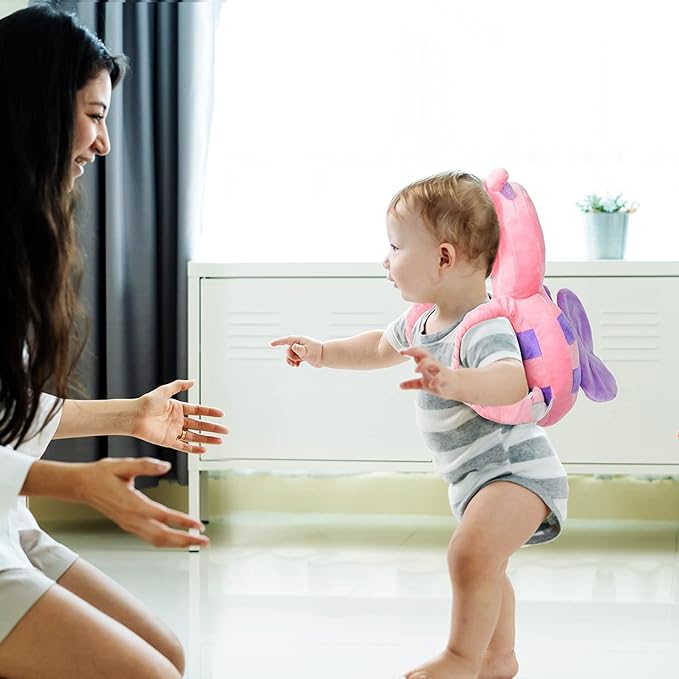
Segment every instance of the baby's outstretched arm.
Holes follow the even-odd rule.
[[[347,338],[323,342],[305,336],[289,336],[276,339],[271,342],[271,346],[287,346],[286,360],[290,366],[297,367],[304,361],[315,367],[325,367],[345,369],[374,369],[390,367],[406,361],[407,357],[402,356],[387,340],[382,330],[373,330]]]
[[[445,399],[490,406],[512,405],[527,396],[528,388],[524,367],[518,359],[501,359],[481,368],[458,368],[454,370],[444,366],[423,349],[415,346],[401,351],[401,355],[413,357],[416,364],[415,369],[422,377],[405,381],[400,385],[402,389],[421,389],[435,394]]]

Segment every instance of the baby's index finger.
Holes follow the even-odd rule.
[[[274,347],[277,346],[289,346],[295,343],[298,338],[290,336],[285,336],[287,337],[283,337],[275,339],[270,342],[270,346]]]

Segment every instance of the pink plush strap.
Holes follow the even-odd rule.
[[[468,313],[464,318],[458,327],[452,357],[452,367],[457,369],[460,365],[460,355],[462,340],[467,331],[473,326],[484,321],[499,317],[507,317],[510,322],[515,312],[516,304],[515,299],[504,297],[502,298],[494,298],[490,302],[480,305]]]
[[[537,387],[533,387],[525,398],[515,404],[504,406],[485,406],[474,404],[467,404],[476,412],[487,419],[504,424],[524,424],[537,422],[545,416],[550,408],[545,402],[542,390]],[[452,369],[460,368],[460,353],[463,337],[471,327],[483,321],[499,317],[507,317],[510,323],[515,311],[516,303],[512,298],[503,297],[494,299],[477,307],[466,315],[457,330],[452,359]]]
[[[543,393],[540,388],[534,387],[524,399],[512,405],[504,406],[483,406],[472,404],[468,404],[473,410],[486,419],[503,424],[509,424],[513,425],[539,422],[546,416],[550,409],[551,405],[549,406],[545,403]]]
[[[484,406],[473,404],[467,404],[476,412],[487,419],[503,424],[521,424],[537,422],[543,418],[549,411],[550,407],[545,402],[541,388],[534,387],[525,398],[515,404],[507,406]],[[478,307],[467,314],[458,328],[452,358],[452,369],[460,368],[460,351],[462,339],[469,328],[483,321],[498,317],[506,317],[510,319],[515,307],[515,301],[510,298],[497,298]],[[432,308],[433,304],[414,304],[409,310],[406,317],[406,337],[409,345],[412,345],[414,326],[423,315]]]
[[[412,346],[413,342],[413,334],[414,326],[421,316],[422,316],[435,305],[429,303],[419,303],[411,306],[406,317],[406,338],[409,346]]]

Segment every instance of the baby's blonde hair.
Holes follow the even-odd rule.
[[[473,263],[478,261],[481,268],[486,268],[486,276],[490,275],[499,244],[499,223],[494,206],[480,179],[471,174],[462,172],[445,172],[419,180],[401,189],[392,199],[387,210],[388,214],[398,218],[397,207],[402,203],[406,208],[422,217],[426,226],[440,242],[449,242],[464,258]]]

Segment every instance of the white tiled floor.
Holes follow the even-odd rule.
[[[443,518],[391,516],[250,515],[212,522],[208,530],[213,545],[199,554],[155,550],[117,531],[54,530],[50,531],[133,592],[172,626],[188,648],[188,679],[396,679],[401,673],[438,652],[446,639],[449,614],[449,588],[444,553],[453,525]],[[679,525],[663,523],[598,523],[571,521],[564,535],[553,544],[522,549],[509,564],[517,595],[519,675],[520,679],[679,679]]]

